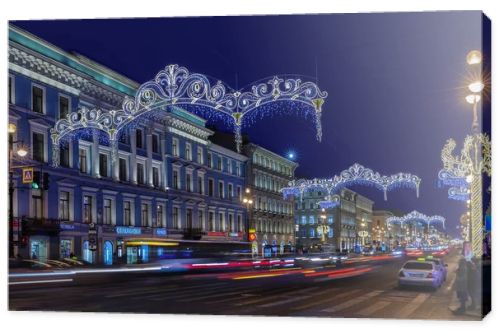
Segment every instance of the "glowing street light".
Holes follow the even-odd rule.
[[[485,84],[480,81],[474,81],[468,85],[469,90],[473,93],[480,93],[483,89]]]
[[[473,50],[469,52],[466,57],[467,62],[469,65],[473,65],[480,64],[482,61],[482,55],[481,51],[475,50]]]
[[[481,96],[477,94],[469,94],[471,95],[467,95],[465,99],[469,104],[473,104],[477,103],[481,100]]]
[[[8,132],[11,134],[15,133],[17,129],[16,125],[12,123],[9,123],[8,128]]]

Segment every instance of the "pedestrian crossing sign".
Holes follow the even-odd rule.
[[[33,168],[23,168],[22,171],[22,180],[23,184],[32,183],[33,181]]]

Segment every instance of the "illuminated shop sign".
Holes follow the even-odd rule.
[[[167,230],[164,228],[159,228],[155,229],[155,234],[161,236],[166,236],[167,234]]]
[[[117,228],[116,226],[116,232],[117,234],[136,235],[140,235],[141,233],[141,228],[129,227],[118,226]]]

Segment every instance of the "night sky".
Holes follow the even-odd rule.
[[[447,199],[447,188],[437,187],[437,173],[442,166],[440,154],[445,141],[451,137],[461,143],[470,129],[472,118],[471,107],[465,102],[466,86],[471,76],[465,58],[470,49],[481,49],[481,12],[440,12],[433,13],[315,15],[196,18],[30,21],[17,21],[13,23],[67,51],[76,51],[140,83],[150,80],[167,64],[176,63],[187,68],[222,80],[234,88],[240,88],[262,78],[277,74],[297,74],[308,76],[329,94],[323,108],[323,142],[316,142],[314,124],[295,117],[278,116],[261,121],[246,132],[252,141],[284,156],[292,149],[300,166],[296,174],[305,177],[330,177],[357,162],[383,174],[410,172],[422,178],[419,199],[411,189],[398,189],[388,193],[388,201],[384,201],[382,192],[369,187],[359,186],[350,188],[375,200],[375,209],[397,209],[404,213],[415,209],[429,215],[440,214],[447,219],[448,232],[457,236],[456,226],[465,208],[465,203]]]

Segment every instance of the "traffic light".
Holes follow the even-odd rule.
[[[40,189],[41,181],[41,176],[39,171],[34,171],[33,174],[33,180],[31,184],[31,188],[34,189]]]
[[[45,172],[43,173],[42,188],[44,190],[48,190],[49,188],[49,173]]]
[[[255,233],[249,233],[248,236],[248,241],[252,242],[252,241],[256,240],[256,236]]]

